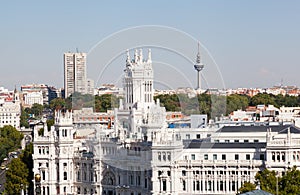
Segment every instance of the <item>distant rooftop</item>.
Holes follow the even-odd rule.
[[[184,142],[185,147],[190,149],[201,148],[203,149],[208,148],[223,148],[221,149],[228,148],[232,148],[230,149],[237,148],[255,148],[253,149],[260,148],[265,148],[267,143],[263,142],[256,143],[252,142],[235,142],[223,143],[209,142],[198,140],[190,140],[190,142],[187,141],[189,140],[185,140]]]
[[[272,132],[280,132],[290,127],[291,131],[291,133],[300,133],[300,129],[292,125],[284,125],[270,126],[266,125],[262,126],[257,126],[253,125],[255,126],[225,126],[218,130],[217,132],[227,133],[236,132],[267,132],[267,129],[270,128]]]

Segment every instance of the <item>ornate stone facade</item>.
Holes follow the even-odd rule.
[[[216,128],[203,125],[192,128],[171,128],[167,125],[165,108],[160,106],[159,99],[155,103],[153,99],[153,72],[150,52],[147,60],[143,60],[142,53],[135,52],[134,59],[130,60],[129,51],[127,57],[124,82],[125,101],[120,106],[114,110],[114,124],[112,129],[105,123],[98,123],[91,126],[85,125],[81,126],[77,116],[75,124],[71,112],[57,112],[55,116],[55,125],[50,129],[46,129],[43,136],[38,136],[36,129],[34,133],[34,173],[41,173],[42,194],[96,194],[115,195],[174,194],[217,194],[221,195],[236,194],[239,187],[246,181],[253,182],[256,173],[266,167],[277,171],[281,174],[293,165],[300,166],[300,130],[293,126],[241,126]]]

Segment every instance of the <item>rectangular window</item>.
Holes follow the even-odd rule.
[[[139,187],[141,184],[141,178],[139,174],[137,177],[137,182],[136,182]]]
[[[190,134],[186,134],[186,139],[189,140],[190,138]]]
[[[235,160],[239,160],[239,154],[235,154]]]
[[[199,134],[197,134],[196,137],[197,139],[201,139],[201,135]]]
[[[225,143],[229,143],[231,141],[229,140],[225,140]]]
[[[162,181],[163,187],[162,191],[163,189],[163,191],[167,191],[167,184],[166,180],[164,180]]]
[[[196,187],[195,184],[196,184],[194,180],[193,183],[193,190],[194,192]]]
[[[45,180],[45,171],[42,171],[42,179]]]
[[[208,181],[208,191],[212,191],[212,185],[211,181]]]
[[[246,160],[250,160],[250,154],[246,154]]]
[[[67,180],[67,172],[64,172],[64,180]]]
[[[77,180],[80,181],[81,180],[80,176],[80,172],[78,170],[77,175]]]
[[[255,139],[254,142],[256,143],[260,141]]]
[[[186,182],[187,181],[183,180],[183,191],[186,191]]]
[[[226,160],[226,154],[222,154],[222,160]]]
[[[195,154],[191,154],[191,160],[195,160]]]
[[[239,142],[239,140],[234,140],[235,143]]]
[[[129,177],[129,181],[130,185],[133,185],[134,180],[133,179],[133,175],[130,175]]]
[[[235,181],[232,181],[232,191],[233,191],[237,190],[234,188],[236,188],[235,183]]]
[[[250,141],[248,140],[244,140],[245,143],[248,143]]]
[[[260,154],[260,160],[265,160],[264,154]]]
[[[182,170],[182,176],[186,176],[186,171],[184,170]]]
[[[213,160],[217,160],[217,154],[213,154]]]
[[[208,160],[208,154],[204,154],[204,160]]]
[[[223,181],[220,181],[220,191],[223,191],[224,189],[224,188],[223,185],[224,187]]]

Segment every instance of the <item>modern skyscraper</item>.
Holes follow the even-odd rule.
[[[65,94],[65,98],[69,97],[72,93],[77,92],[85,94],[87,93],[86,86],[86,53],[72,53],[68,52],[70,53],[64,53],[64,82]]]

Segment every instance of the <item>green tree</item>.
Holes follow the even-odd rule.
[[[283,105],[291,107],[298,106],[300,105],[298,102],[298,97],[286,95],[285,97],[286,99],[286,103]]]
[[[38,130],[38,134],[39,136],[43,136],[44,134],[44,128],[42,128]]]
[[[50,109],[53,111],[67,107],[66,106],[66,100],[62,98],[56,98],[52,100],[51,101],[49,105]]]
[[[28,190],[29,191],[28,193],[29,195],[33,194],[33,182],[32,182],[34,175],[33,170],[32,172],[33,166],[33,161],[32,157],[33,151],[33,144],[31,143],[27,145],[26,146],[24,150],[20,156],[22,162],[26,164],[26,167],[28,171],[28,177],[26,178],[28,183],[29,183]]]
[[[250,105],[252,106],[256,106],[261,104],[266,105],[273,105],[277,107],[279,106],[276,103],[275,99],[275,95],[264,93],[260,93],[256,95],[252,97],[251,97],[250,101]]]
[[[227,115],[234,111],[239,110],[237,109],[245,110],[249,105],[249,99],[248,97],[244,95],[233,94],[228,96],[227,97],[227,102],[226,113]]]
[[[296,169],[298,168],[295,165],[293,168],[288,170],[282,177],[280,181],[280,194],[285,195],[289,195],[300,194],[300,171]]]
[[[43,106],[43,105],[35,103],[34,103],[31,108],[30,111],[31,111],[30,114],[34,114],[35,116],[36,117],[41,118],[42,116],[42,112],[44,107]]]
[[[23,134],[21,133],[15,128],[11,126],[5,126],[1,128],[0,129],[0,161],[4,160],[2,159],[6,157],[7,157],[8,153],[17,149],[21,147],[21,141],[23,138]]]
[[[54,123],[54,119],[49,119],[46,121],[47,125],[48,131],[50,131],[52,125],[53,127]]]
[[[240,194],[252,191],[256,189],[256,185],[250,182],[247,182],[243,183],[243,184],[239,189],[239,193],[237,194]]]
[[[280,178],[276,179],[276,173],[275,171],[271,171],[267,169],[264,169],[264,170],[257,173],[255,177],[256,181],[256,185],[260,185],[260,187],[261,189],[271,193],[275,194],[276,192],[277,181],[280,182]]]
[[[258,172],[255,177],[257,186],[259,184],[262,190],[264,190],[274,194],[276,194],[276,187],[278,190],[278,194],[283,195],[291,195],[300,194],[300,171],[296,169],[298,168],[295,166],[292,168],[287,170],[283,176],[281,177],[277,176],[277,179],[275,171],[271,171],[267,169],[261,172]]]
[[[44,108],[43,105],[37,104],[38,103],[34,103],[31,108],[25,108],[25,112],[29,115],[32,114],[30,115],[34,115],[35,118],[41,118],[42,116],[42,112]]]
[[[166,109],[166,111],[181,111],[179,97],[178,99],[178,95],[174,94],[170,95],[159,95],[154,97],[154,99],[160,99],[161,106],[164,106]]]
[[[28,117],[29,117],[28,113],[23,109],[25,108],[21,108],[20,124],[21,127],[29,128]]]
[[[197,97],[199,104],[199,108],[200,114],[207,114],[210,119],[211,115],[211,96],[207,94],[199,94]]]
[[[25,163],[22,162],[20,158],[14,158],[8,166],[8,170],[6,172],[6,177],[5,190],[5,194],[19,194],[21,193],[21,189],[24,189],[29,186],[29,182],[27,181],[28,175],[28,168],[27,168]]]
[[[105,112],[110,109],[116,108],[118,107],[119,99],[121,99],[116,96],[111,94],[106,94],[99,96],[95,96],[95,108],[96,112]]]

